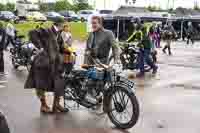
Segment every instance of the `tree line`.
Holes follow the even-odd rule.
[[[89,10],[94,8],[92,6],[88,4],[87,0],[74,0],[72,4],[69,2],[67,1],[69,0],[60,0],[58,1],[54,2],[56,3],[43,3],[39,4],[40,6],[40,10],[44,12],[49,11],[55,10],[54,11],[70,10],[77,12],[81,10]]]
[[[14,11],[15,9],[15,4],[13,3],[1,4],[0,2],[0,11],[6,11],[4,10],[9,11]]]
[[[39,2],[40,10],[43,12],[54,11],[71,10],[77,12],[81,10],[89,10],[94,8],[92,6],[88,4],[87,0],[73,0],[73,3],[72,4],[66,0],[60,0],[53,3],[44,3],[40,1]],[[1,4],[0,2],[0,11],[12,11],[12,13],[15,9],[15,4],[13,3]]]

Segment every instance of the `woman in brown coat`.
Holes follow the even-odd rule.
[[[47,29],[40,29],[34,30],[29,33],[30,39],[32,42],[39,50],[40,51],[33,61],[31,69],[29,75],[25,84],[25,88],[36,88],[36,90],[37,94],[40,99],[41,103],[41,112],[47,113],[54,112],[68,112],[68,109],[64,109],[60,104],[60,97],[64,95],[64,80],[62,76],[63,70],[64,72],[63,65],[63,43],[62,38],[60,35],[59,29],[62,29],[62,25],[59,23],[55,23],[51,28]],[[46,103],[45,91],[46,92],[54,92],[55,98],[54,96],[54,101],[53,110],[50,109]]]

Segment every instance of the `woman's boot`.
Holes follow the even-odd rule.
[[[41,105],[40,111],[43,113],[52,113],[52,111],[48,105],[47,105],[45,96],[44,95],[41,99],[40,97]]]
[[[70,111],[68,109],[61,106],[60,103],[60,97],[55,96],[54,99],[53,108],[53,112],[55,113],[59,113],[61,112],[66,113]]]

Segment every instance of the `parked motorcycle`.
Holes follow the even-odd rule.
[[[109,67],[102,64],[98,63],[94,65],[86,65],[82,66],[82,69],[77,70],[73,70],[70,74],[65,77],[66,82],[65,93],[65,105],[67,108],[70,101],[75,101],[77,104],[87,108],[92,109],[101,105],[100,103],[103,102],[103,110],[108,116],[111,121],[117,128],[126,129],[131,128],[137,123],[139,116],[139,106],[138,101],[133,90],[134,90],[134,83],[131,81],[121,76],[119,72],[113,67]]]
[[[120,56],[120,60],[123,67],[123,70],[127,70],[128,69],[133,70],[138,69],[138,61],[139,61],[138,57],[139,53],[139,49],[137,48],[135,44],[127,43],[123,43],[121,44],[120,45],[121,52]],[[153,51],[150,56],[151,56],[152,59],[155,64],[157,61],[157,52],[155,51]],[[110,64],[112,64],[114,59],[113,59],[112,55],[109,60],[110,62]],[[146,64],[145,67],[145,71],[150,71],[150,69]]]
[[[24,42],[23,43],[22,38],[24,38],[24,36],[16,36],[14,42],[13,46],[10,50],[12,62],[13,67],[16,69],[20,66],[22,66],[26,67],[28,71],[30,71],[31,63],[36,53],[34,52],[36,52],[36,48],[35,47],[32,43],[28,42]]]

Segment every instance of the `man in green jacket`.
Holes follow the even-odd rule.
[[[134,33],[133,34],[127,41],[130,42],[137,40],[139,41],[138,47],[139,47],[138,63],[138,67],[140,70],[140,71],[137,75],[137,77],[143,77],[145,74],[144,62],[146,62],[148,66],[149,65],[152,70],[153,68],[153,74],[156,74],[157,72],[158,67],[156,66],[150,57],[151,55],[151,49],[153,44],[152,43],[147,31],[147,27],[141,26],[143,27],[139,30],[138,30]]]

